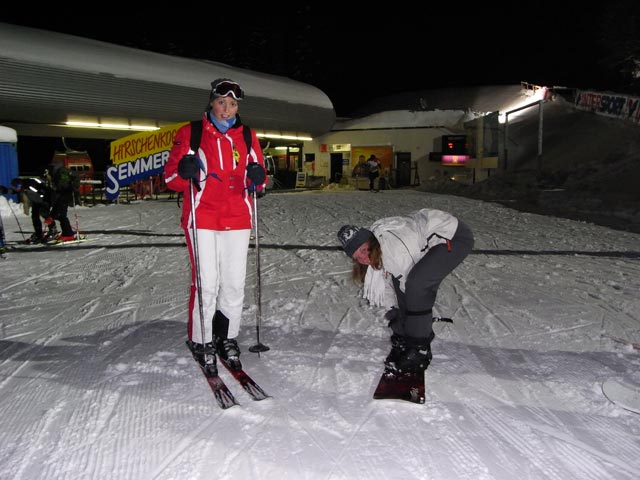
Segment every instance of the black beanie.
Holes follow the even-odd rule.
[[[340,228],[337,236],[347,256],[351,258],[357,249],[368,240],[372,233],[371,231],[365,228],[362,228],[351,225],[345,225]]]

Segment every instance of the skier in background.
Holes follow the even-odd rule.
[[[392,331],[391,340],[392,348],[385,361],[385,369],[401,373],[417,373],[425,371],[432,358],[431,343],[435,336],[432,328],[433,318],[432,311],[441,282],[463,261],[473,248],[474,242],[473,233],[467,225],[447,212],[425,208],[405,216],[396,216],[379,219],[368,229],[346,224],[338,231],[338,238],[347,256],[353,260],[352,278],[356,284],[364,284],[363,296],[374,306],[385,306],[389,308],[385,316]]]
[[[373,192],[374,190],[375,179],[379,177],[380,173],[380,166],[381,164],[379,159],[373,154],[372,154],[367,161],[368,172],[369,182],[369,190]],[[378,189],[374,191],[379,191],[379,187]]]
[[[55,158],[45,174],[52,191],[51,200],[51,209],[50,216],[55,220],[59,221],[61,232],[58,240],[63,242],[77,240],[77,234],[72,228],[68,216],[68,207],[74,205],[74,173],[63,165],[63,160],[59,158]]]
[[[34,177],[35,178],[16,178],[11,181],[11,185],[13,192],[21,194],[25,196],[30,206],[32,223],[34,232],[25,243],[32,244],[46,243],[56,238],[59,233],[51,214],[51,201],[53,194],[52,190],[43,179]],[[43,231],[43,225],[42,218],[47,226],[47,231]]]

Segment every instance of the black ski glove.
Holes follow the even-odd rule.
[[[264,168],[258,162],[252,162],[247,164],[246,170],[247,172],[247,178],[250,179],[252,184],[256,186],[262,185],[265,181],[266,177],[266,172]]]
[[[199,179],[199,170],[202,169],[204,170],[201,160],[196,156],[187,154],[182,157],[178,164],[178,173],[180,177],[186,180],[195,179]]]
[[[397,320],[400,315],[400,310],[396,307],[391,307],[391,309],[386,312],[384,316],[385,320],[389,321],[388,322],[388,326],[389,326]]]
[[[394,306],[389,310],[385,313],[384,317],[388,322],[388,326],[391,327],[396,324],[404,322],[406,318],[406,312],[401,308]]]

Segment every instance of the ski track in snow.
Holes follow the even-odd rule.
[[[600,392],[603,379],[613,376],[638,379],[640,360],[636,351],[602,337],[602,333],[638,341],[640,260],[588,256],[585,251],[637,251],[639,236],[567,220],[516,212],[495,204],[409,191],[386,191],[376,195],[365,192],[270,194],[261,200],[261,253],[262,341],[272,348],[258,357],[246,349],[255,342],[255,251],[249,250],[241,343],[246,370],[272,397],[255,403],[222,368],[220,373],[241,404],[222,412],[185,347],[189,268],[175,201],[136,202],[130,205],[78,208],[82,229],[96,239],[89,244],[37,251],[9,250],[3,266],[0,355],[0,479],[206,479],[268,478],[322,480],[455,478],[460,480],[601,478],[634,479],[640,466],[640,426],[636,415],[610,403]],[[371,400],[389,345],[383,309],[369,307],[349,278],[350,264],[340,250],[313,250],[314,246],[337,246],[336,231],[345,223],[367,226],[379,217],[406,213],[422,206],[444,209],[461,217],[475,230],[477,254],[472,254],[441,286],[436,313],[454,318],[454,324],[435,323],[434,360],[426,374],[426,404]],[[3,217],[9,239],[19,239],[18,225]],[[307,249],[280,249],[277,245],[309,245]],[[108,226],[100,212],[116,220]]]

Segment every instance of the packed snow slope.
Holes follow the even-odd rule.
[[[272,397],[254,403],[224,371],[223,377],[242,405],[220,410],[185,346],[189,265],[175,199],[71,209],[72,221],[93,240],[79,245],[41,248],[15,244],[31,233],[30,220],[19,207],[0,201],[7,238],[12,244],[1,264],[0,307],[0,478],[13,480],[60,479],[220,479],[361,480],[384,479],[498,480],[636,479],[640,470],[640,423],[638,415],[604,397],[601,384],[614,379],[636,394],[625,401],[632,408],[640,385],[639,351],[608,336],[640,342],[640,235],[578,221],[520,212],[495,203],[425,192],[401,190],[377,193],[328,191],[269,194],[259,201],[262,326],[259,339],[271,349],[259,355],[247,351],[256,341],[256,283],[255,248],[249,251],[243,327],[239,339],[245,369]],[[453,317],[455,324],[435,324],[434,359],[426,374],[426,404],[371,399],[390,345],[382,309],[370,307],[349,279],[350,261],[337,247],[336,232],[345,223],[367,226],[380,217],[406,213],[422,207],[440,208],[458,216],[470,225],[476,234],[475,250],[441,286],[436,313]]]

